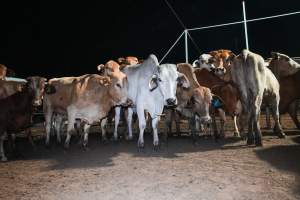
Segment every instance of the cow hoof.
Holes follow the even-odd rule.
[[[83,145],[83,150],[86,152],[90,150],[88,146],[87,145]]]
[[[144,148],[145,147],[144,142],[142,142],[138,141],[138,148]]]
[[[160,147],[159,145],[154,145],[153,149],[155,152],[159,151]]]
[[[239,132],[234,132],[234,137],[238,138],[242,138],[241,137]]]
[[[259,140],[255,142],[255,145],[259,147],[262,147],[263,145],[262,141],[260,140]]]
[[[278,137],[281,138],[286,138],[286,137],[285,133],[281,132],[282,133],[279,133]]]
[[[1,160],[2,162],[6,162],[7,160],[7,158],[6,157],[2,157]]]
[[[104,145],[108,144],[108,140],[107,139],[104,139],[102,140],[103,144],[106,144]]]
[[[69,149],[69,144],[67,143],[64,144],[64,149]]]
[[[124,138],[128,141],[132,141],[133,140],[133,136],[127,136]]]
[[[247,145],[254,145],[254,139],[249,139],[248,137],[247,141]]]

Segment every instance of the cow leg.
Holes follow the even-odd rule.
[[[177,136],[180,136],[181,135],[180,126],[180,117],[178,113],[179,112],[173,111],[174,115],[173,114],[175,121],[176,132]],[[172,124],[171,125],[172,127]]]
[[[275,123],[274,128],[274,133],[278,134],[279,139],[280,138],[284,138],[285,136],[285,134],[282,129],[279,119],[280,118],[278,106],[279,106],[279,97],[275,98],[274,97],[272,104],[270,105],[272,105],[271,109],[271,113]]]
[[[220,135],[223,139],[225,137],[224,126],[226,119],[226,115],[224,110],[222,109],[218,109],[218,111],[220,119],[220,125],[221,129],[220,130]]]
[[[297,112],[299,104],[299,102],[300,101],[296,100],[290,104],[288,108],[288,112],[293,121],[297,128],[298,129],[300,129],[300,123],[297,116]]]
[[[61,132],[63,124],[63,116],[61,115],[57,115],[56,118],[55,132],[56,132],[57,141],[60,145],[61,141]]]
[[[140,148],[144,148],[144,131],[146,126],[146,122],[145,118],[144,111],[143,109],[137,109],[138,118],[139,120],[138,119],[139,123],[139,132],[138,147]]]
[[[7,157],[5,155],[4,146],[4,142],[6,135],[6,133],[4,133],[4,134],[0,136],[0,147],[1,161],[7,161]]]
[[[235,115],[233,116],[234,128],[234,137],[236,137],[240,138],[241,137],[240,134],[239,129],[237,123],[237,116]]]
[[[189,126],[191,130],[191,133],[193,141],[196,142],[197,139],[196,134],[196,128],[195,130],[196,126],[196,123],[195,116],[192,116],[189,120]]]
[[[252,112],[253,112],[251,108],[250,107],[250,112],[248,120],[250,121],[248,121],[248,125],[247,140],[247,145],[253,145],[255,141],[254,139],[253,128],[254,123],[253,120],[254,122],[254,117]]]
[[[27,129],[26,130],[26,134],[29,141],[29,142],[34,149],[36,149],[36,147],[33,141],[31,129],[29,128]]]
[[[45,118],[45,126],[46,134],[46,138],[45,142],[46,146],[49,146],[50,142],[50,137],[52,122],[52,118],[53,112],[50,110],[49,109],[46,113]]]
[[[266,105],[265,111],[266,123],[266,127],[267,129],[271,129],[271,125],[270,114],[270,108],[267,106]]]
[[[167,141],[169,133],[171,136],[172,128],[172,120],[173,116],[172,115],[174,114],[172,110],[167,109],[166,111],[165,109],[165,129],[164,133],[163,140]]]
[[[64,146],[64,148],[68,149],[69,147],[69,145],[71,137],[72,132],[74,129],[74,125],[76,120],[75,119],[75,112],[74,114],[69,111],[68,112],[68,119],[67,134]]]
[[[259,117],[260,117],[261,106],[262,94],[260,98],[259,96],[257,100],[255,103],[254,108],[255,106],[254,112],[253,125],[255,136],[255,142],[256,146],[260,146],[264,145],[262,143],[262,135],[260,127]]]
[[[133,109],[129,107],[127,110],[127,121],[128,131],[128,135],[127,140],[132,140],[133,138],[132,123],[133,113]]]
[[[215,111],[212,111],[212,125],[214,133],[215,140],[218,140],[219,139],[219,135],[217,125],[215,112],[214,114]]]
[[[88,141],[88,136],[91,125],[86,123],[84,125],[84,130],[83,128],[84,133],[83,144],[84,149],[87,149]]]
[[[159,143],[158,132],[158,123],[160,118],[158,117],[156,117],[152,119],[152,123],[153,135],[153,144],[155,148],[158,147]]]
[[[115,108],[115,125],[114,129],[113,140],[116,141],[118,140],[118,127],[120,119],[121,108],[122,107],[118,106],[116,107]]]
[[[108,120],[107,116],[106,118],[103,118],[100,123],[101,128],[102,140],[103,142],[107,142],[106,129],[107,124]]]

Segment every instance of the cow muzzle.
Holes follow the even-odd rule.
[[[199,120],[201,124],[211,124],[212,122],[212,120],[210,116],[203,116],[205,117],[200,117]]]
[[[166,100],[166,104],[168,104],[165,106],[170,107],[176,107],[177,106],[177,102],[176,98],[170,98]]]
[[[126,107],[134,106],[133,105],[133,101],[131,99],[127,99],[125,103],[121,104],[121,106]]]

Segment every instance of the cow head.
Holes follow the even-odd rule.
[[[271,70],[275,75],[278,78],[294,74],[295,73],[300,69],[300,65],[288,56],[287,55],[276,52],[271,52],[272,59],[271,59],[269,63],[269,67]]]
[[[216,67],[213,64],[212,60],[212,56],[209,54],[203,54],[199,56],[199,59],[193,62],[193,67],[196,68],[205,69],[209,71],[211,71]]]
[[[193,95],[191,98],[189,103],[192,108],[193,111],[197,114],[200,119],[200,122],[203,123],[209,123],[211,122],[211,118],[209,114],[209,111],[212,99],[212,94],[209,88],[203,87],[201,86],[193,90]]]
[[[213,71],[216,75],[221,76],[225,75],[225,74],[230,66],[235,56],[236,55],[232,52],[233,51],[220,49],[221,50],[212,51],[208,54],[211,55],[210,62],[214,69]]]
[[[114,71],[110,70],[107,70],[107,76],[109,76],[111,80],[110,88],[109,92],[111,97],[115,103],[115,105],[129,104],[128,103],[127,94],[128,86],[128,82],[126,74],[125,74],[119,70]]]
[[[32,90],[34,92],[34,96],[33,105],[36,106],[40,106],[42,104],[43,94],[44,96],[44,91],[46,80],[45,78],[37,76],[31,76],[33,77],[29,77],[25,80],[27,80],[27,84],[28,88]]]
[[[121,71],[120,70],[120,65],[116,62],[112,60],[111,60],[109,61],[105,64],[106,65],[101,64],[97,66],[97,69],[100,75],[108,75],[108,73],[113,72]]]
[[[158,88],[162,95],[164,99],[164,105],[167,106],[176,106],[177,104],[176,91],[178,85],[185,88],[189,88],[191,86],[190,85],[189,81],[185,75],[177,71],[177,69],[176,65],[170,64],[164,64],[157,67],[157,71],[153,74],[149,81],[149,87],[150,91],[154,91],[157,87]]]

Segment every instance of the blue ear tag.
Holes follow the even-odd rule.
[[[222,105],[222,103],[219,98],[213,98],[211,104],[212,102],[212,106],[217,109],[221,107]]]

